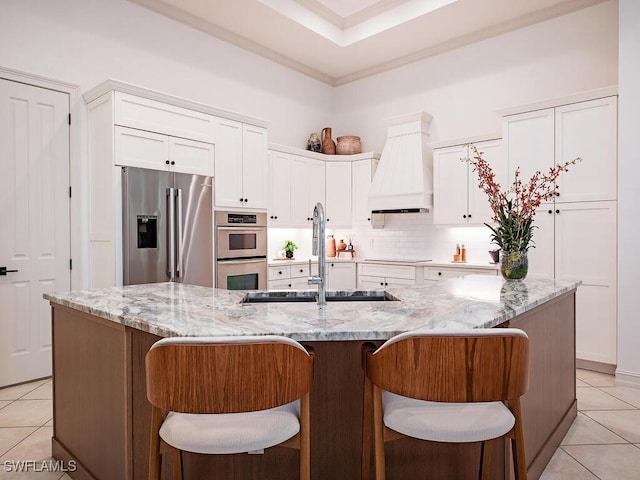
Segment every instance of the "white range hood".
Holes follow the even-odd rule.
[[[432,208],[433,196],[433,187],[432,158],[427,145],[428,135],[427,131],[432,117],[424,112],[416,113],[393,118],[388,121],[388,134],[370,190],[370,205],[373,213],[399,213],[428,211]]]

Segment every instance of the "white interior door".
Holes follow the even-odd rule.
[[[49,305],[42,297],[43,292],[70,290],[69,187],[69,99],[67,94],[6,80],[0,79],[0,203],[2,231],[0,235],[0,267],[7,267],[6,275],[0,274],[0,387],[50,375],[51,371],[51,317]]]

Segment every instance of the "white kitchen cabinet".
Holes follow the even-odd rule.
[[[356,264],[353,262],[331,262],[327,261],[327,288],[334,290],[350,290],[356,288]]]
[[[304,264],[300,263],[298,264],[276,265],[270,265],[268,268],[268,289],[289,290],[287,289],[300,290],[312,289],[316,287],[308,284],[308,263]],[[317,262],[312,262],[312,271],[315,276],[317,273],[318,266]]]
[[[215,207],[262,209],[267,209],[267,134],[265,129],[244,124],[240,122],[224,119],[216,119],[215,170]]]
[[[478,187],[479,179],[477,173],[473,171],[473,167],[460,159],[472,157],[473,153],[465,144],[452,146],[434,149],[433,155],[434,167],[434,223],[451,225],[491,223],[493,215],[486,194]],[[500,140],[491,140],[474,143],[482,154],[483,158],[489,162],[495,174],[497,182],[504,186],[506,179],[506,162],[502,154]]]
[[[555,278],[559,280],[582,281],[582,285],[577,289],[576,304],[576,352],[578,358],[608,364],[616,364],[617,315],[616,300],[617,283],[616,214],[616,201],[606,202],[580,202],[561,204],[556,204],[555,217]]]
[[[357,269],[357,282],[358,288],[365,289],[377,289],[389,287],[398,287],[416,285],[417,281],[417,270],[415,266],[394,264],[366,263],[359,263]]]
[[[556,202],[568,202],[613,200],[617,199],[617,97],[609,97],[556,107],[555,112],[555,163],[562,163],[582,156],[582,162],[569,167],[570,172],[561,174]]]
[[[352,165],[352,223],[354,227],[359,226],[369,226],[371,223],[371,211],[369,197],[370,190],[373,178],[378,161],[376,158],[368,159],[354,161]]]
[[[616,349],[617,309],[616,305],[617,287],[616,177],[617,173],[617,97],[609,96],[505,116],[503,123],[503,139],[506,147],[510,172],[521,166],[521,178],[526,182],[537,169],[545,173],[553,164],[565,162],[579,156],[584,160],[559,176],[557,195],[549,203],[541,205],[534,218],[534,248],[529,249],[529,276],[583,281],[576,294],[576,354],[578,359],[613,365],[617,362]]]
[[[128,166],[160,170],[168,170],[183,173],[213,176],[214,172],[214,148],[213,144],[179,138],[120,126],[114,126],[114,141],[115,145],[114,164],[120,166]]]
[[[122,92],[115,91],[113,96],[114,114],[114,124],[166,135],[210,143],[214,143],[215,137],[215,117],[209,114]]]
[[[508,166],[508,173],[509,185],[513,182],[516,169],[520,169],[520,179],[526,183],[536,171],[546,172],[554,164],[555,136],[555,112],[553,108],[550,108],[503,117],[503,139]]]
[[[525,184],[536,171],[546,172],[554,165],[582,157],[583,161],[569,167],[570,171],[560,174],[556,202],[598,201],[615,200],[617,196],[617,97],[607,97],[598,99],[564,105],[551,108],[507,116],[503,121],[503,134],[508,162],[509,178],[513,178],[516,168],[520,167],[521,179]]]
[[[442,266],[424,267],[424,280],[438,280],[446,278],[458,277],[468,275],[490,275],[495,276],[499,274],[499,269],[488,267],[484,268],[478,267],[470,268],[466,268],[463,266],[452,265],[450,266]]]
[[[288,154],[276,151],[269,151],[269,165],[268,175],[269,181],[268,202],[268,224],[272,227],[288,227],[291,223],[291,160]]]
[[[291,155],[291,226],[300,227],[306,227],[312,225],[314,207],[318,201],[325,205],[325,165],[322,161],[296,155]]]
[[[325,189],[326,201],[325,209],[326,219],[328,228],[344,227],[350,228],[352,221],[352,167],[351,162],[326,162],[325,167],[325,181],[326,185]]]

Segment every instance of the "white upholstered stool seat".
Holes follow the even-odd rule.
[[[261,411],[242,413],[216,414],[192,414],[169,412],[162,425],[159,432],[160,436],[167,444],[184,451],[205,454],[228,454],[243,453],[261,450],[277,445],[296,435],[300,431],[299,414],[299,400],[282,406]]]
[[[513,328],[479,328],[465,330],[435,329],[402,333],[390,339],[378,348],[371,344],[363,345],[363,365],[365,374],[362,464],[361,480],[369,480],[372,454],[376,480],[385,480],[385,443],[407,437],[434,442],[480,444],[479,478],[486,480],[492,477],[491,462],[493,447],[503,437],[511,440],[515,480],[526,480],[527,474],[520,398],[528,390],[529,352],[528,337],[524,331]],[[410,461],[421,462],[418,457]]]
[[[482,441],[499,437],[510,431],[516,422],[514,416],[502,402],[454,403],[422,401],[405,397],[384,391],[382,395],[383,400],[384,424],[395,431],[411,437],[430,441],[454,443],[462,443]]]

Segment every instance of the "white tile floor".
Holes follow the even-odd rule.
[[[614,376],[583,370],[577,370],[577,380],[578,416],[542,476],[541,480],[640,480],[640,390],[614,387]],[[0,480],[69,480],[69,476],[60,472],[46,472],[41,463],[51,460],[52,410],[52,383],[50,379],[44,379],[17,386],[0,389]],[[8,472],[7,467],[20,460],[35,461],[38,472]]]

